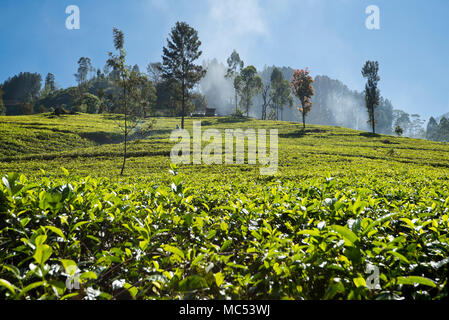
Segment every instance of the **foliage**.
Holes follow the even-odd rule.
[[[52,73],[48,73],[45,79],[45,83],[43,91],[41,95],[42,96],[44,97],[55,92],[57,88],[56,87],[55,77]]]
[[[291,82],[292,91],[300,101],[301,105],[298,105],[298,109],[302,115],[303,125],[303,129],[305,129],[305,117],[310,111],[312,107],[312,103],[311,99],[314,94],[313,82],[314,82],[313,78],[310,75],[310,71],[306,68],[307,69],[296,70],[293,75],[290,84]]]
[[[71,110],[74,104],[74,96],[76,96],[75,90],[78,88],[75,87],[70,87],[66,89],[61,89],[47,95],[39,97],[35,102],[35,105],[41,106],[41,105],[49,109],[51,107],[55,108],[64,105]]]
[[[282,112],[284,106],[293,107],[293,99],[291,93],[290,84],[288,80],[284,79],[282,72],[278,68],[274,68],[271,77],[270,93],[271,103],[271,108],[276,111],[276,120],[280,119],[279,118],[279,110],[281,113],[281,121],[282,119]]]
[[[262,93],[261,91],[262,97],[262,109],[261,120],[267,120],[267,110],[269,106],[271,106],[272,97],[270,95],[271,88],[271,84],[269,83],[265,83],[263,86]],[[274,120],[274,117],[268,117],[268,119],[273,120]],[[269,116],[271,114],[270,112]]]
[[[19,106],[19,110],[20,114],[27,115],[33,114],[33,105],[29,102],[24,102]]]
[[[237,108],[231,115],[232,118],[236,118],[240,119],[245,117],[244,112],[239,108]]]
[[[122,144],[112,144],[122,133],[113,123],[124,115],[94,114],[65,115],[58,117],[42,115],[0,118],[0,157],[0,298],[8,299],[274,299],[447,299],[449,190],[447,144],[381,135],[371,136],[349,129],[311,125],[304,131],[298,130],[298,123],[248,119],[243,122],[220,122],[220,118],[205,118],[210,129],[259,128],[279,130],[279,168],[276,177],[260,177],[258,167],[251,165],[183,165],[178,168],[169,166],[170,143],[168,137],[178,121],[173,118],[159,118],[154,128],[155,134],[137,143],[129,144],[128,175],[119,178],[117,161],[122,155]],[[379,268],[379,289],[369,289],[368,264]],[[79,277],[80,287],[71,290],[65,285],[69,275]],[[186,129],[192,130],[192,119],[186,119]]]
[[[368,112],[369,120],[368,120],[372,127],[372,133],[375,134],[375,126],[376,122],[375,115],[375,108],[379,105],[380,101],[380,92],[378,88],[378,84],[380,77],[378,76],[379,64],[377,61],[367,61],[362,69],[362,74],[364,78],[367,78],[367,82],[365,86],[365,97],[366,107]]]
[[[191,94],[191,102],[193,106],[195,111],[204,111],[208,108],[208,104],[205,95],[202,94],[198,92],[194,92],[196,93]]]
[[[0,237],[8,240],[1,242],[0,258],[1,266],[0,295],[5,299],[117,299],[123,297],[130,299],[398,299],[442,299],[447,297],[449,189],[430,181],[402,180],[394,184],[384,181],[348,177],[295,181],[282,181],[204,185],[199,191],[185,183],[176,166],[171,166],[172,179],[169,185],[136,184],[117,184],[106,178],[75,177],[63,168],[64,178],[57,180],[46,178],[34,183],[21,174],[4,175],[0,190],[8,209],[1,213]],[[366,284],[368,264],[379,267],[379,289],[369,289]],[[79,282],[79,289],[67,287],[67,278]],[[364,182],[373,185],[372,190],[365,187]]]
[[[439,123],[434,119],[436,118],[431,117],[428,122],[427,129],[426,138],[430,140],[436,141],[440,141],[449,142],[449,121],[446,117],[442,117]]]
[[[77,73],[74,74],[76,80],[79,85],[80,86],[84,85],[88,80],[88,76],[90,72],[93,72],[93,68],[91,63],[91,59],[87,57],[81,57],[78,61],[78,66]]]
[[[195,61],[201,56],[202,52],[200,49],[201,41],[199,40],[197,31],[184,22],[177,22],[174,28],[171,30],[170,37],[167,41],[167,47],[163,48],[162,76],[166,80],[174,79],[181,85],[181,114],[182,118],[181,123],[181,128],[184,129],[184,117],[186,113],[186,103],[190,89],[194,87],[205,74],[207,72],[201,66],[195,65]]]
[[[157,84],[161,82],[162,80],[162,63],[158,62],[152,62],[154,63],[149,63],[147,67],[147,72],[151,81],[155,84]]]
[[[7,109],[7,114],[15,115],[20,113],[20,107],[25,103],[30,103],[39,96],[41,88],[42,76],[36,73],[22,72],[8,79],[2,84],[3,98],[3,102]]]
[[[257,73],[257,71],[255,67],[251,65],[241,70],[240,74],[235,77],[234,83],[234,87],[237,88],[237,92],[240,97],[240,107],[246,114],[248,117],[250,109],[253,104],[253,98],[263,90],[263,85],[261,77]]]
[[[235,85],[236,84],[235,79],[242,70],[244,66],[244,62],[241,60],[240,56],[235,49],[234,49],[227,61],[228,68],[225,77],[231,79],[233,79],[232,80],[234,84],[234,94],[235,109],[237,112],[238,106],[238,89]]]
[[[93,114],[98,113],[100,105],[100,99],[95,95],[89,93],[85,93],[83,96],[82,104],[86,105],[86,112],[89,113]]]
[[[124,122],[117,122],[117,124],[123,132],[124,143],[122,167],[120,173],[122,176],[125,169],[127,155],[128,137],[138,129],[147,131],[151,128],[152,123],[145,120],[146,115],[152,105],[151,101],[155,100],[154,88],[151,83],[147,84],[147,77],[139,72],[138,68],[133,68],[133,70],[129,70],[126,65],[126,52],[124,48],[124,37],[123,32],[115,28],[113,30],[113,39],[115,48],[118,52],[118,56],[109,52],[109,58],[107,63],[118,75],[116,80],[117,84],[123,91],[118,94],[121,107],[119,112],[124,114]]]
[[[0,115],[4,115],[5,113],[5,106],[3,100],[3,89],[1,83],[0,85]]]

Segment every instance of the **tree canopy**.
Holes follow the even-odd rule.
[[[201,41],[199,40],[197,31],[190,26],[185,22],[177,22],[175,26],[172,30],[167,41],[167,46],[163,47],[162,64],[162,77],[166,80],[174,79],[181,84],[181,109],[182,117],[181,128],[184,128],[184,119],[186,106],[186,102],[189,93],[189,89],[192,89],[206,73],[202,66],[195,64],[195,61],[201,56],[202,52],[200,49]]]
[[[243,69],[236,77],[234,82],[237,89],[238,94],[240,97],[240,106],[248,117],[250,109],[253,104],[253,97],[261,92],[263,88],[262,78],[259,76],[255,67],[251,65]]]

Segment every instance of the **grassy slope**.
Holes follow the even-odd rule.
[[[449,145],[422,140],[380,135],[373,137],[363,132],[342,128],[310,125],[304,135],[299,124],[291,122],[284,122],[252,120],[240,122],[228,122],[219,118],[202,119],[203,130],[213,128],[223,129],[230,128],[262,128],[279,130],[279,164],[278,177],[282,178],[335,176],[353,174],[357,175],[376,174],[381,175],[414,173],[418,176],[424,172],[428,175],[444,178],[449,167]],[[120,141],[120,130],[115,121],[114,116],[81,114],[73,116],[51,117],[44,115],[9,117],[0,117],[0,172],[17,171],[33,176],[42,175],[40,168],[51,174],[62,175],[61,166],[79,175],[87,175],[117,177],[121,162],[122,145],[116,143]],[[146,139],[134,142],[130,148],[130,156],[128,160],[127,177],[132,179],[136,177],[154,179],[162,178],[168,170],[170,149],[175,144],[169,141],[169,134],[179,120],[171,118],[158,118],[155,123],[153,135]],[[250,179],[261,178],[259,174],[259,166],[247,165],[221,165],[217,166],[197,165],[185,165],[181,170],[189,176],[194,176],[194,181],[203,180],[219,180],[237,176],[241,179]],[[191,130],[192,119],[187,119],[186,124],[187,129]],[[246,173],[242,178],[241,172]]]
[[[111,282],[115,279],[124,278],[127,283],[136,283],[139,298],[191,298],[276,299],[284,297],[299,299],[345,298],[351,299],[405,297],[410,298],[447,297],[447,281],[449,181],[448,176],[449,146],[441,143],[388,136],[371,136],[359,131],[323,126],[309,126],[305,134],[298,123],[251,120],[227,124],[224,118],[203,119],[203,128],[262,128],[279,130],[279,170],[275,177],[261,176],[257,165],[183,165],[178,170],[186,182],[184,186],[168,175],[170,143],[169,135],[179,119],[157,119],[154,135],[131,146],[126,175],[119,178],[122,145],[118,144],[101,144],[97,142],[113,142],[119,131],[110,117],[99,115],[82,115],[53,118],[37,115],[22,117],[1,117],[0,176],[9,171],[24,173],[37,184],[29,184],[23,177],[11,184],[28,185],[18,196],[8,197],[12,210],[3,235],[6,239],[0,251],[0,263],[19,265],[25,273],[35,250],[22,244],[23,235],[33,240],[44,232],[42,226],[59,226],[68,241],[63,247],[54,233],[48,232],[48,243],[54,251],[49,263],[55,263],[60,259],[88,262],[81,267],[83,271],[104,275],[114,271],[105,281],[91,281],[90,285],[112,296]],[[380,267],[382,292],[373,292],[363,287],[365,267],[368,263]],[[140,282],[141,275],[155,275],[152,267],[156,262],[164,276],[155,290],[149,282]],[[425,276],[428,283],[419,287],[396,285],[400,277]],[[207,282],[208,289],[194,293],[184,280],[201,275]],[[113,266],[110,257],[120,255],[120,261],[141,255],[141,249],[152,254],[119,267]],[[103,176],[107,179],[65,178],[61,166],[78,175]],[[48,286],[27,293],[32,299],[51,293],[52,288]],[[20,284],[9,271],[4,277],[19,288],[39,279],[35,277]],[[344,228],[336,234],[333,225],[350,227],[357,235],[353,235]],[[23,154],[10,146],[20,137]],[[38,135],[46,131],[55,133],[49,141]],[[172,248],[178,248],[186,258],[176,258]],[[223,276],[224,284],[214,284],[217,274]],[[65,189],[69,197],[63,201],[57,198]],[[0,184],[0,193],[9,194],[10,190]],[[52,279],[65,281],[64,275],[56,274]],[[167,271],[178,274],[169,282]],[[192,119],[187,119],[187,128],[191,129]],[[144,220],[149,231],[142,232]],[[178,187],[183,188],[183,196],[179,196]],[[208,272],[211,260],[216,265]],[[67,183],[76,191],[70,192]]]

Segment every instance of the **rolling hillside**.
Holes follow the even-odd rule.
[[[449,145],[422,140],[382,135],[373,136],[365,132],[336,127],[308,125],[305,134],[299,124],[291,122],[250,120],[233,122],[225,118],[201,118],[203,131],[207,129],[232,129],[236,128],[277,129],[279,133],[279,177],[286,178],[298,176],[322,176],[326,173],[333,175],[391,170],[426,170],[438,175],[445,172],[449,167]],[[75,174],[114,177],[119,171],[122,156],[121,133],[113,116],[80,114],[57,117],[42,115],[7,117],[0,117],[0,170],[4,172],[17,169],[24,173],[39,175],[41,169],[57,175],[62,174],[58,167],[63,166]],[[155,177],[169,167],[169,154],[174,143],[169,141],[170,133],[176,126],[180,119],[168,118],[157,118],[151,135],[145,139],[132,141],[127,176]],[[197,173],[206,170],[207,175],[222,175],[223,170],[231,175],[236,170],[259,175],[258,165],[220,166],[191,165],[183,168],[187,173]],[[193,119],[187,119],[186,128],[191,131]]]
[[[0,216],[0,297],[8,299],[27,298],[56,299],[182,299],[442,299],[448,297],[449,251],[448,231],[449,191],[449,146],[441,143],[367,133],[338,127],[310,126],[303,132],[299,123],[221,118],[202,118],[202,129],[254,128],[279,129],[279,169],[275,176],[261,176],[258,165],[171,165],[169,155],[173,144],[168,139],[178,120],[173,118],[157,118],[152,135],[131,143],[125,176],[120,177],[121,153],[120,132],[111,116],[82,114],[54,118],[44,115],[16,117],[0,117]],[[80,289],[71,290],[63,283],[78,268]],[[368,268],[378,268],[378,279],[373,282]],[[192,129],[192,119],[187,119],[187,129]]]

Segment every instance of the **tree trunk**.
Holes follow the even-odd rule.
[[[123,174],[125,168],[127,153],[127,134],[125,134],[124,151],[123,163],[122,166],[120,175],[124,175]],[[126,122],[126,117],[125,119],[125,124]],[[126,125],[125,126],[126,128]]]
[[[373,107],[372,114],[372,129],[374,135],[375,133],[375,120],[374,113],[374,109]]]
[[[183,78],[182,85],[182,116],[181,129],[184,129],[184,121],[185,105],[185,83]]]
[[[237,112],[238,107],[237,96],[237,89],[235,89],[235,107],[236,107],[235,111]]]
[[[127,153],[127,136],[128,132],[127,123],[127,107],[126,92],[126,88],[124,85],[124,92],[123,90],[124,100],[124,108],[125,124],[124,143],[124,150],[123,161],[120,175],[124,175],[123,174],[125,168]]]
[[[303,111],[302,115],[303,123],[303,130],[305,130],[305,114]]]

